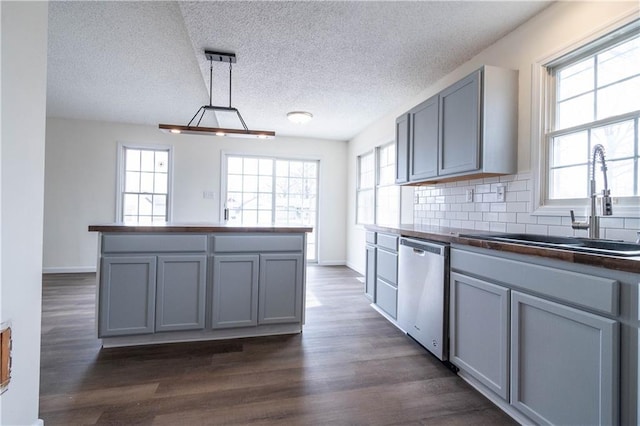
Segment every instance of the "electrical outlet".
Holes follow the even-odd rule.
[[[419,204],[420,198],[419,199],[419,195],[418,193],[414,193],[414,204]]]
[[[466,192],[466,202],[473,202],[474,200],[474,190],[472,189],[467,189]]]
[[[506,186],[504,185],[500,185],[496,187],[496,198],[498,202],[504,202],[506,198]]]

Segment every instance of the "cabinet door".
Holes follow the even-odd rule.
[[[397,294],[398,292],[397,287],[390,284],[381,279],[377,278],[376,281],[376,305],[383,310],[393,318],[395,319],[397,316]]]
[[[395,183],[400,184],[408,182],[409,178],[408,163],[409,165],[409,114],[407,113],[397,118],[396,123],[396,176]]]
[[[618,370],[618,351],[619,337],[618,323],[609,319],[514,291],[511,300],[511,404],[539,424],[563,424],[604,425],[617,424],[619,375]]]
[[[154,333],[154,325],[156,278],[156,256],[140,256],[114,257],[106,256],[101,259],[101,269],[99,311],[99,337]]]
[[[462,370],[475,378],[505,400],[508,398],[508,328],[509,318],[508,289],[457,273],[451,273],[450,284],[450,361]]]
[[[376,269],[376,250],[375,246],[371,245],[366,245],[366,264],[365,287],[365,293],[368,298],[375,302],[375,291]]]
[[[302,254],[266,254],[260,255],[258,324],[291,323],[300,323],[302,319],[302,312],[303,272],[304,262]]]
[[[213,255],[212,328],[217,329],[222,328],[257,326],[258,296],[258,278],[259,256],[255,255]]]
[[[437,176],[438,172],[438,120],[439,96],[436,95],[414,108],[410,112],[410,144],[409,167],[409,181],[418,181]]]
[[[440,93],[440,141],[439,164],[439,175],[444,175],[472,171],[480,168],[480,84],[481,70],[458,82]]]
[[[376,271],[377,277],[383,279],[392,285],[397,286],[398,254],[381,248],[376,249]]]
[[[195,330],[204,328],[205,308],[206,268],[207,256],[203,255],[190,255],[158,256],[158,263],[157,288],[156,295],[156,318],[155,331]]]

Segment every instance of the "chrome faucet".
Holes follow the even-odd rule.
[[[596,213],[596,201],[597,197],[595,175],[596,162],[598,157],[602,165],[601,169],[604,177],[604,188],[602,191],[602,207],[601,216],[612,216],[612,201],[609,188],[608,189],[607,171],[604,148],[601,144],[594,145],[591,166],[590,192],[591,202],[589,219],[585,222],[577,222],[575,219],[574,211],[570,210],[572,225],[573,229],[589,229],[589,238],[599,239],[600,224],[599,217]]]

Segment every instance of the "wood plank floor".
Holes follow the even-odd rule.
[[[515,423],[432,356],[375,312],[363,294],[359,275],[348,268],[309,266],[307,278],[308,297],[304,332],[298,335],[183,344],[172,344],[127,348],[102,349],[95,335],[95,274],[44,275],[43,296],[40,415],[47,426],[81,424],[228,425],[232,424],[343,425],[510,425]]]

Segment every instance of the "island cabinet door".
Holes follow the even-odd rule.
[[[213,255],[212,304],[212,328],[217,329],[239,327],[256,326],[258,322],[257,318],[258,304],[258,279],[259,255]]]
[[[538,424],[611,425],[618,423],[618,393],[619,383],[618,362],[619,326],[616,321],[532,296],[513,291],[511,301],[512,316],[511,321],[511,404]]]
[[[155,332],[204,329],[205,313],[206,265],[207,256],[203,255],[186,255],[158,256],[158,266],[156,300],[156,317]]]
[[[154,326],[156,277],[156,256],[138,256],[116,257],[106,256],[101,258],[101,273],[99,299],[99,337],[154,333]]]
[[[259,324],[291,323],[302,323],[303,285],[303,272],[304,262],[302,254],[265,254],[260,256],[260,270],[258,320]]]

